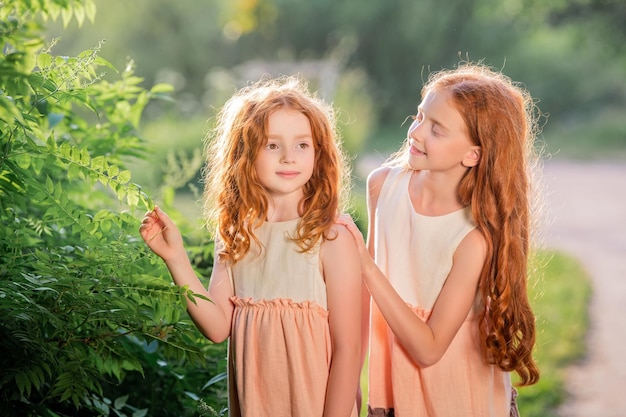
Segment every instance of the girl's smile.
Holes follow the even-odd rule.
[[[409,150],[409,152],[413,155],[417,156],[426,155],[426,153],[420,150],[415,146],[415,142],[412,140],[411,139]]]
[[[300,173],[299,171],[280,171],[276,172],[277,175],[285,179],[292,179],[297,177]]]

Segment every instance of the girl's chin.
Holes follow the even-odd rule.
[[[411,157],[407,158],[407,164],[410,169],[415,170],[420,170],[420,168],[416,167],[416,164],[414,160],[413,162]]]

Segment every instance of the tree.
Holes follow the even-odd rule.
[[[0,414],[25,416],[100,415],[145,415],[151,405],[134,396],[131,388],[143,395],[146,391],[125,384],[160,371],[159,380],[149,382],[149,388],[166,403],[152,405],[151,415],[191,415],[201,397],[199,387],[217,372],[219,359],[210,359],[213,354],[223,355],[223,347],[216,347],[201,337],[184,312],[185,297],[195,298],[187,289],[174,286],[160,261],[150,254],[136,232],[140,222],[133,213],[153,207],[152,200],[132,179],[124,164],[125,157],[143,157],[144,143],[138,130],[142,113],[149,101],[166,98],[171,86],[157,84],[148,91],[140,86],[143,80],[135,75],[131,61],[121,73],[99,55],[99,45],[72,58],[53,55],[54,44],[45,46],[40,19],[94,20],[95,6],[91,0],[5,0],[0,10],[0,42],[4,47],[0,60],[0,312]],[[196,255],[199,271],[209,272],[212,264],[209,241]],[[185,381],[177,388],[160,389],[193,374],[195,389],[189,388]],[[103,69],[117,73],[116,81],[104,81]],[[183,395],[185,389],[197,394]]]

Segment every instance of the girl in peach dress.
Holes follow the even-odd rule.
[[[535,320],[527,294],[527,264],[531,242],[532,180],[537,158],[533,148],[537,113],[529,94],[502,74],[482,65],[466,63],[456,69],[432,74],[422,91],[422,98],[402,148],[368,177],[369,232],[366,245],[354,223],[345,223],[359,242],[364,280],[372,296],[369,356],[369,415],[404,417],[507,417],[517,413],[510,372],[518,372],[520,386],[534,384],[540,376],[532,355],[535,338]]]
[[[229,337],[229,416],[278,417],[357,416],[356,400],[360,371],[361,273],[357,247],[348,230],[334,222],[341,211],[347,189],[348,172],[336,133],[333,109],[312,93],[300,78],[287,77],[263,81],[240,90],[227,102],[218,115],[216,127],[207,138],[206,152],[208,163],[205,174],[205,205],[207,218],[216,228],[216,259],[207,292],[195,274],[185,251],[180,233],[169,217],[158,208],[147,213],[140,228],[141,235],[151,249],[164,260],[176,284],[211,299],[186,302],[189,314],[205,336],[218,344]]]

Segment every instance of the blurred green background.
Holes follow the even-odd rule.
[[[147,187],[159,184],[170,154],[191,156],[198,147],[215,111],[236,88],[265,74],[303,73],[327,100],[334,102],[341,113],[339,118],[346,147],[360,161],[375,154],[383,158],[400,145],[407,126],[402,126],[406,116],[415,112],[421,87],[429,71],[455,66],[461,59],[479,60],[502,70],[529,89],[546,117],[543,136],[548,154],[555,157],[624,159],[626,152],[626,5],[622,0],[453,0],[443,3],[432,0],[310,1],[288,0],[132,0],[96,0],[97,19],[80,27],[73,21],[65,29],[61,21],[49,23],[49,39],[60,38],[53,51],[59,55],[73,55],[105,41],[100,54],[118,68],[124,68],[131,59],[147,87],[163,81],[175,87],[173,104],[150,104],[143,120],[142,133],[154,152],[148,163],[133,171],[133,179]],[[364,178],[370,165],[356,163],[356,179]]]
[[[142,134],[153,154],[131,163],[134,181],[153,191],[156,200],[168,198],[159,195],[160,185],[180,172],[188,171],[177,184],[173,205],[199,224],[199,176],[192,173],[202,166],[201,141],[215,113],[233,91],[267,73],[272,75],[302,73],[339,111],[339,122],[346,148],[354,158],[354,207],[361,227],[365,221],[363,182],[370,170],[401,145],[407,126],[403,124],[406,116],[415,112],[421,87],[429,71],[453,67],[461,60],[481,61],[494,66],[529,89],[542,112],[543,131],[538,143],[547,158],[626,161],[626,3],[619,0],[453,0],[443,3],[432,0],[307,1],[289,0],[182,0],[174,2],[164,0],[96,1],[98,12],[96,22],[64,28],[60,22],[50,26],[49,39],[61,36],[55,52],[71,55],[105,41],[101,55],[121,69],[131,60],[148,87],[162,82],[175,86],[174,102],[150,104],[143,119]],[[520,390],[520,408],[523,416],[552,416],[565,395],[563,384],[564,368],[584,352],[583,339],[588,323],[586,307],[591,289],[579,263],[561,254],[540,253],[544,263],[533,287],[539,334],[537,355],[544,376],[538,385]]]

